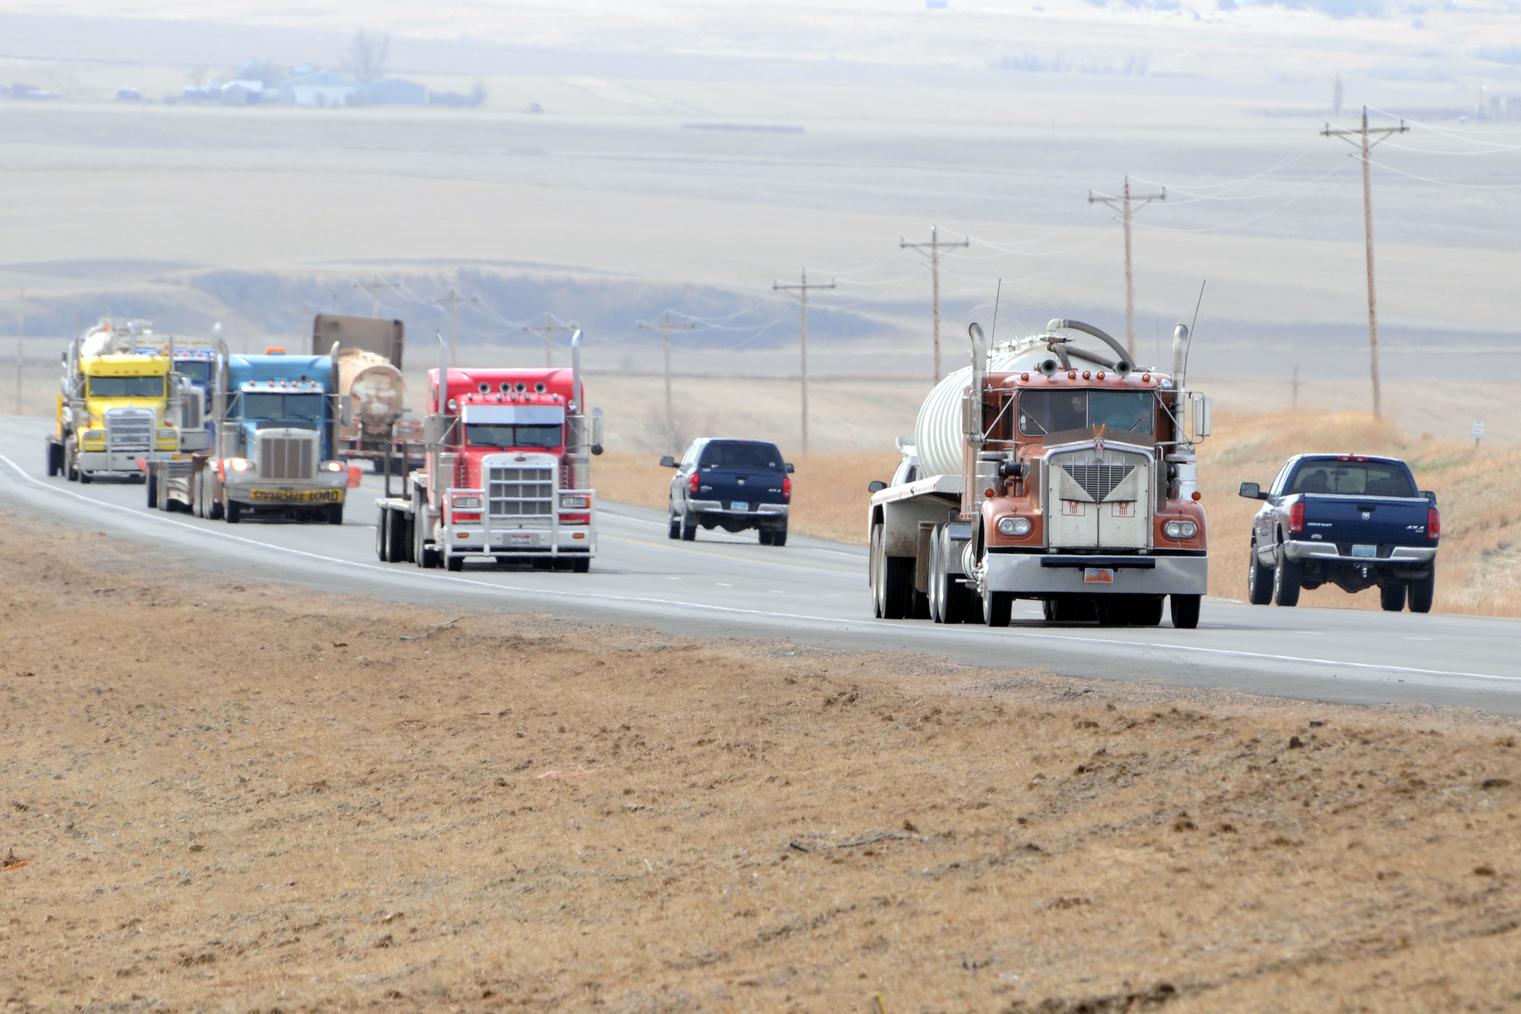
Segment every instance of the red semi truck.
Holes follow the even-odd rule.
[[[572,369],[498,369],[448,368],[445,354],[438,369],[429,371],[423,468],[407,475],[403,495],[378,500],[377,555],[382,562],[413,562],[422,567],[460,571],[468,557],[585,573],[596,550],[595,491],[590,488],[589,454],[601,454],[601,410],[585,413],[579,366],[580,331],[572,337]]]

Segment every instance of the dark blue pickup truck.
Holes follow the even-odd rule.
[[[661,465],[678,469],[670,485],[669,538],[692,541],[699,527],[710,529],[720,527],[733,534],[748,529],[757,529],[760,544],[780,547],[786,544],[791,495],[793,464],[786,463],[775,444],[756,440],[703,438],[693,441],[680,462],[669,456],[662,458]]]
[[[1383,610],[1400,611],[1408,601],[1411,612],[1428,612],[1432,605],[1440,520],[1434,492],[1418,491],[1409,466],[1397,459],[1351,455],[1312,454],[1290,458],[1266,492],[1256,483],[1241,483],[1240,496],[1267,502],[1254,518],[1248,566],[1249,600],[1254,604],[1297,605],[1300,590],[1332,582],[1351,594],[1377,585]]]

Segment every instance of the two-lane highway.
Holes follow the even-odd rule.
[[[1521,620],[1266,607],[1206,599],[1197,631],[1044,624],[1037,603],[1017,603],[1014,622],[1007,630],[873,619],[865,580],[866,554],[861,548],[793,535],[782,549],[762,546],[750,538],[701,531],[695,544],[669,540],[661,513],[609,503],[599,512],[600,545],[590,574],[502,570],[483,564],[456,574],[376,561],[373,499],[380,494],[380,477],[370,476],[351,496],[343,526],[213,522],[148,510],[143,485],[103,482],[83,485],[45,476],[43,442],[48,420],[0,416],[0,499],[45,518],[141,542],[218,573],[429,604],[540,611],[596,622],[643,622],[672,634],[787,638],[797,643],[844,650],[910,651],[993,669],[1041,668],[1072,676],[1120,680],[1147,679],[1180,686],[1210,686],[1332,702],[1442,704],[1521,714]],[[1227,547],[1214,565],[1235,566],[1236,556]]]

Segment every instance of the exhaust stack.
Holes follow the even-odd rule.
[[[1186,325],[1179,324],[1175,329],[1172,346],[1172,371],[1175,388],[1180,391],[1186,388],[1185,379],[1187,361],[1191,343],[1191,337],[1189,329]]]

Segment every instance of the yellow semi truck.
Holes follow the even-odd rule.
[[[57,404],[57,431],[47,437],[48,475],[66,474],[69,480],[87,483],[98,477],[117,476],[143,481],[145,462],[174,458],[181,450],[182,392],[173,368],[173,349],[161,350],[148,322],[103,320],[69,346]]]

